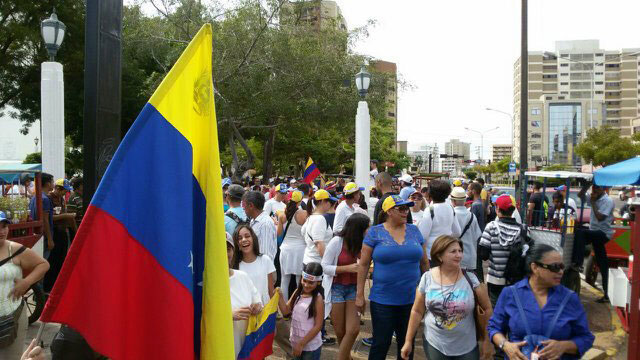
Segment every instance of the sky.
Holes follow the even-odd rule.
[[[511,120],[507,115],[485,110],[489,107],[513,113],[513,65],[520,55],[520,36],[521,2],[516,0],[469,0],[447,1],[413,0],[336,0],[350,29],[365,25],[368,19],[376,20],[376,25],[370,29],[369,37],[356,44],[356,52],[396,63],[401,77],[413,85],[416,89],[400,92],[398,104],[398,140],[408,140],[409,150],[417,150],[423,144],[437,142],[442,153],[446,141],[454,137],[471,143],[472,158],[476,157],[475,149],[481,143],[479,134],[465,130],[465,127],[479,131],[500,127],[484,135],[484,157],[489,158],[492,144],[511,144]],[[634,0],[537,0],[529,2],[528,51],[555,51],[555,41],[593,39],[600,40],[600,47],[606,50],[640,47],[636,17],[640,14],[640,1]]]

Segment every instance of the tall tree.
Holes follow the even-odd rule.
[[[622,137],[619,130],[608,126],[604,126],[597,128],[592,128],[587,131],[587,137],[575,148],[575,152],[586,161],[595,165],[600,165],[604,166],[612,164],[640,155],[640,133],[635,134],[633,137]]]

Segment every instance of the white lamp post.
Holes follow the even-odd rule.
[[[54,10],[50,17],[41,22],[41,33],[51,61],[42,63],[41,72],[41,142],[43,171],[52,174],[56,180],[65,176],[64,166],[64,92],[63,69],[61,64],[54,61],[55,56],[63,41],[66,29],[65,25],[58,20]]]
[[[357,185],[369,187],[370,149],[370,118],[368,105],[365,99],[370,84],[371,74],[366,71],[365,65],[362,65],[360,72],[355,77],[356,86],[360,95],[363,98],[359,102],[356,117],[355,133],[356,137],[356,147],[355,176]],[[368,191],[363,192],[367,201],[369,197]]]

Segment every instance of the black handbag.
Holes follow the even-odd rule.
[[[19,318],[21,316],[24,304],[24,301],[21,301],[20,305],[13,313],[4,316],[0,316],[0,348],[5,348],[11,345],[15,340],[17,336]],[[23,245],[19,250],[4,260],[0,261],[0,266],[2,266],[9,261],[14,257],[22,253],[26,249]]]

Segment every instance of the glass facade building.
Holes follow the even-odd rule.
[[[575,154],[575,146],[580,143],[581,139],[582,125],[582,107],[580,103],[563,103],[553,104],[552,102],[549,106],[549,143],[548,156],[549,164],[565,164],[575,166],[581,166],[581,158]]]

